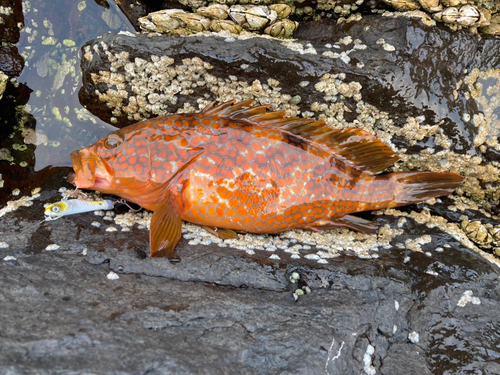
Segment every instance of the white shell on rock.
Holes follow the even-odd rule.
[[[287,18],[291,13],[292,9],[289,5],[285,4],[271,4],[270,6],[269,4],[269,9],[276,12],[278,18],[281,19]]]
[[[114,280],[119,279],[119,275],[112,271],[111,270],[107,276],[108,279],[110,280]]]
[[[241,25],[246,22],[246,18],[245,13],[246,15],[246,9],[244,6],[240,5],[233,5],[229,10],[229,15],[232,20],[238,24]]]
[[[215,4],[198,8],[194,14],[178,9],[170,9],[154,12],[145,17],[139,18],[139,24],[142,30],[147,32],[164,33],[171,35],[186,35],[211,30],[216,32],[227,31],[238,35],[244,28],[251,31],[263,31],[269,35],[277,37],[288,38],[292,36],[297,27],[298,23],[285,18],[292,13],[292,7],[286,4],[273,4],[269,6],[249,5],[234,5],[229,7],[223,4]],[[264,30],[267,26],[271,28]]]
[[[438,13],[434,14],[434,18],[439,21],[442,21],[448,23],[455,23],[457,18],[459,17],[459,13],[457,8],[453,7],[449,7]]]
[[[460,16],[456,21],[458,23],[464,26],[470,26],[474,24],[479,21],[480,15],[480,14],[477,8],[471,5],[468,4],[461,7],[459,12]]]
[[[178,9],[166,9],[168,10],[163,10],[151,13],[147,16],[147,20],[151,22],[158,28],[163,31],[171,31],[179,28],[185,26],[177,17],[173,16],[174,14],[187,13],[182,10]]]
[[[199,32],[210,29],[211,20],[210,19],[199,14],[193,13],[188,13],[175,13],[171,15],[172,18],[176,18],[183,22],[188,29],[197,32]]]
[[[489,25],[490,21],[491,15],[487,10],[480,11],[477,7],[467,4],[459,8],[453,7],[449,7],[440,12],[434,14],[434,19],[442,21],[448,23],[453,23],[461,25],[466,27],[473,26],[485,26]]]
[[[282,19],[272,24],[265,29],[263,32],[273,37],[288,38],[292,37],[293,33],[296,29],[298,27],[298,23],[287,19]]]
[[[265,27],[268,23],[273,22],[277,19],[277,15],[275,11],[270,11],[267,7],[259,6],[255,6],[248,9],[246,13],[246,19],[250,29],[255,30],[259,30]]]
[[[467,4],[467,0],[441,0],[441,3],[446,7],[455,7],[461,5]]]
[[[265,6],[251,6],[233,5],[229,10],[229,14],[230,18],[234,20],[238,24],[250,30],[261,30],[267,25],[275,21],[278,17],[276,11],[272,10]]]
[[[160,33],[163,31],[157,27],[153,22],[149,21],[147,17],[142,17],[138,19],[138,21],[140,28],[144,31],[151,32],[155,32]]]
[[[418,1],[414,0],[382,0],[386,3],[392,6],[396,9],[400,11],[407,11],[416,10],[420,8],[420,5]]]
[[[438,0],[418,0],[420,4],[424,9],[429,10],[435,8],[436,8],[440,5],[440,1]]]
[[[207,7],[202,7],[197,9],[196,12],[201,15],[207,17],[211,19],[215,19],[224,20],[228,17],[228,12],[229,8],[227,5],[221,4],[214,4]]]
[[[228,31],[231,33],[235,34],[239,34],[243,30],[241,26],[232,21],[228,20],[212,20],[210,27],[211,31],[218,32],[222,30]]]

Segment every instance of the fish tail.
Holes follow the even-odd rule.
[[[453,173],[419,172],[396,172],[380,177],[385,177],[389,179],[393,185],[393,199],[388,208],[403,206],[420,202],[433,198],[450,194],[463,183],[463,179],[460,175]]]

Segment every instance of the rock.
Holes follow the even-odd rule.
[[[10,77],[16,77],[20,75],[23,69],[24,65],[24,59],[20,55],[18,51],[17,47],[11,46],[6,47],[2,47],[0,51],[0,70],[1,70]]]
[[[251,3],[260,7],[276,8],[279,18],[285,18],[292,15],[294,21],[307,21],[332,18],[341,19],[345,17],[349,20],[357,20],[363,15],[367,15],[375,13],[389,15],[393,12],[418,12],[434,18],[436,21],[443,22],[453,30],[467,28],[474,33],[478,32],[489,34],[498,35],[498,23],[492,19],[500,14],[500,3],[488,0],[373,0],[368,2],[361,0],[344,0],[340,1],[320,0],[311,4],[304,4],[299,1],[295,2],[287,0],[278,3],[270,0],[257,1]],[[205,0],[173,0],[157,1],[143,0],[139,1],[124,0],[118,5],[139,31],[138,19],[147,15],[152,12],[174,9],[180,9],[190,12],[204,12],[207,5],[218,7],[236,6],[241,8],[250,6],[247,0],[239,2],[235,1],[217,0],[209,2]],[[145,31],[160,32],[143,25]],[[253,28],[255,30],[261,28],[258,26]],[[179,35],[180,30],[175,35]]]
[[[0,0],[0,42],[5,43],[11,43],[16,44],[19,40],[20,34],[20,30],[24,25],[24,19],[22,9],[22,1],[18,0]],[[2,48],[6,47],[3,44]]]
[[[79,96],[90,109],[108,122],[112,116],[120,127],[144,117],[198,110],[211,100],[253,99],[295,115],[323,118],[333,127],[360,126],[394,145],[402,160],[395,169],[454,170],[466,175],[466,183],[458,194],[413,206],[363,215],[381,225],[378,236],[361,235],[343,229],[321,233],[294,232],[277,236],[242,236],[220,246],[212,236],[194,225],[186,225],[177,251],[181,261],[148,258],[148,213],[132,213],[126,206],[116,205],[112,215],[81,214],[43,222],[44,205],[59,201],[68,169],[45,169],[33,175],[15,165],[2,168],[0,196],[0,332],[1,338],[0,373],[109,372],[134,373],[261,373],[302,374],[415,373],[500,373],[496,352],[499,302],[498,261],[475,246],[482,228],[494,230],[498,220],[499,208],[495,110],[499,41],[427,26],[411,18],[370,17],[339,25],[325,21],[298,34],[303,41],[285,42],[267,38],[241,40],[223,37],[157,38],[107,34],[82,48],[84,84]],[[29,148],[40,140],[36,134],[15,133],[29,140]],[[464,232],[467,223],[474,223],[475,231]],[[18,112],[30,123],[29,112]],[[3,127],[5,139],[13,130]],[[2,104],[10,98],[8,86]],[[90,200],[98,197],[86,191]]]
[[[43,204],[61,199],[61,195],[52,187],[62,179],[55,175],[42,184],[41,197],[32,199],[33,205],[0,216],[0,229],[4,245],[0,246],[0,301],[2,305],[0,325],[3,347],[0,353],[0,372],[47,373],[61,370],[94,373],[120,370],[124,374],[167,370],[176,373],[200,373],[204,372],[341,374],[374,371],[391,375],[411,364],[410,374],[426,374],[448,371],[458,375],[477,368],[486,373],[497,373],[500,369],[496,358],[484,354],[495,351],[497,341],[492,328],[500,324],[498,313],[499,303],[498,268],[465,247],[454,238],[436,228],[431,229],[410,219],[403,225],[404,233],[393,238],[391,247],[377,250],[378,258],[360,259],[349,250],[323,264],[307,259],[293,260],[282,250],[275,250],[282,260],[271,260],[267,251],[260,250],[250,257],[241,250],[190,244],[183,238],[179,244],[180,262],[173,264],[168,259],[146,259],[148,232],[135,226],[128,232],[106,232],[105,227],[120,225],[92,213],[68,216],[53,222],[42,222]],[[433,241],[422,246],[423,252],[395,248],[394,244],[416,237],[413,233],[431,233]],[[375,218],[379,223],[397,227],[398,218],[383,216]],[[292,291],[306,287],[312,291],[293,300]],[[294,271],[300,275],[297,285],[288,281]],[[59,244],[59,250],[45,250],[48,244]],[[120,276],[112,280],[107,277],[111,269]],[[128,210],[123,206],[114,208],[118,215]],[[10,255],[16,260],[1,260]],[[97,220],[101,227],[90,225]],[[450,244],[441,252],[436,249]]]
[[[116,3],[120,9],[137,31],[139,30],[139,25],[137,20],[141,17],[149,13],[148,5],[143,1],[126,0],[122,0]]]
[[[138,32],[140,29],[138,19],[144,17],[150,13],[158,11],[165,9],[173,9],[175,8],[185,10],[191,10],[191,8],[182,4],[175,0],[160,0],[162,1],[154,0],[120,0],[117,4],[120,9],[123,13],[129,20]]]

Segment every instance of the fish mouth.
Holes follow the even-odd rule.
[[[80,188],[84,188],[98,190],[104,190],[112,187],[112,181],[114,176],[109,172],[101,158],[87,148],[78,151],[74,151],[70,154],[71,160],[75,173],[71,173],[68,177],[69,182]]]

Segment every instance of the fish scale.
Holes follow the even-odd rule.
[[[358,212],[405,205],[450,193],[461,184],[462,177],[451,173],[411,172],[380,173],[398,160],[395,153],[385,144],[365,131],[354,128],[335,130],[327,127],[322,121],[284,117],[284,112],[267,112],[268,106],[251,107],[252,101],[233,102],[216,105],[212,103],[198,114],[181,114],[152,119],[115,131],[93,145],[71,154],[75,174],[71,179],[78,187],[98,190],[119,196],[153,211],[150,239],[151,256],[171,256],[180,237],[181,220],[211,227],[258,233],[278,233],[286,230],[299,228],[319,230],[342,226],[361,231],[374,233],[377,228],[376,224],[349,214]]]

